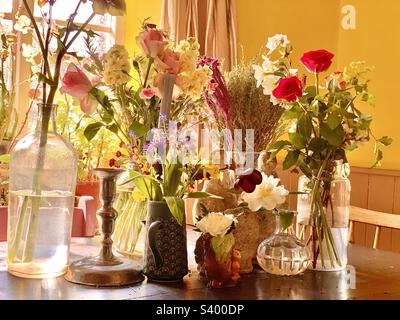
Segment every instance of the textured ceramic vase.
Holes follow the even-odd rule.
[[[163,281],[180,281],[188,272],[187,238],[185,218],[181,226],[171,213],[165,202],[149,201],[146,222],[146,236],[144,256],[144,263],[143,272],[150,280]]]

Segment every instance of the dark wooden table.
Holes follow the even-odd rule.
[[[267,274],[260,269],[256,269],[253,274],[243,276],[238,286],[234,288],[222,289],[208,289],[198,276],[192,253],[196,235],[189,231],[190,274],[180,283],[165,284],[145,282],[143,284],[130,287],[111,289],[94,288],[76,285],[66,282],[63,277],[47,280],[34,280],[17,278],[7,273],[6,268],[6,246],[4,242],[0,244],[0,299],[71,299],[75,300],[139,299],[166,300],[175,299],[214,300],[219,299],[230,300],[283,299],[400,299],[400,254],[376,250],[355,246],[349,246],[349,266],[345,272],[320,272],[306,271],[302,276],[288,277],[280,277]],[[97,255],[99,239],[92,239],[74,238],[71,247],[71,261],[86,255]]]

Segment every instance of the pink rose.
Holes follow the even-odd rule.
[[[300,80],[295,76],[287,78],[284,78],[280,80],[278,86],[274,89],[272,93],[275,98],[280,99],[286,100],[288,102],[294,102],[298,99],[297,98],[302,96],[302,84]]]
[[[153,98],[154,97],[156,93],[155,90],[154,90],[150,88],[146,88],[142,90],[139,95],[141,99],[145,100],[149,100]]]
[[[153,29],[148,29],[144,31],[139,35],[139,42],[145,54],[150,57],[155,58],[163,52],[168,44],[168,41],[165,40],[164,34],[161,30]]]
[[[181,57],[180,53],[176,52],[172,50],[167,50],[160,58],[156,59],[156,64],[158,68],[165,72],[167,72],[173,74],[178,74],[181,68],[182,64]]]
[[[325,50],[317,50],[315,51],[311,51],[303,54],[302,58],[301,56],[301,61],[304,65],[309,71],[309,72],[313,72],[320,73],[325,71],[328,70],[332,63],[332,60],[334,56],[335,55]]]
[[[71,63],[68,68],[63,77],[62,82],[62,86],[60,89],[61,92],[67,94],[80,100],[80,104],[82,111],[88,114],[93,113],[96,109],[98,104],[95,98],[91,96],[90,91],[92,90],[93,86],[91,82],[84,72],[79,69],[75,64]]]

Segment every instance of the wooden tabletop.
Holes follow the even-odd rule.
[[[171,284],[144,282],[143,284],[130,287],[111,289],[105,289],[80,286],[66,282],[63,277],[47,280],[34,280],[17,278],[7,273],[6,268],[6,246],[4,242],[0,243],[0,299],[54,299],[93,300],[132,299],[175,300],[179,299],[212,300],[219,299],[223,300],[292,299],[400,299],[400,254],[355,246],[349,246],[349,265],[346,271],[340,272],[320,272],[306,271],[303,275],[292,277],[279,277],[268,274],[257,268],[253,274],[243,275],[237,287],[225,289],[208,289],[199,277],[193,257],[194,242],[197,235],[189,231],[190,274],[184,278],[184,282]],[[84,256],[95,256],[99,250],[99,239],[73,238],[71,248],[71,260],[75,260]]]

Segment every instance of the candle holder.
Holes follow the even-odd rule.
[[[141,282],[145,279],[135,262],[131,260],[114,256],[112,249],[113,242],[111,237],[114,231],[115,223],[118,214],[113,207],[113,203],[116,195],[116,177],[124,171],[117,169],[95,169],[94,172],[100,179],[102,208],[98,210],[97,215],[101,217],[101,228],[103,237],[102,244],[102,248],[98,256],[94,257],[89,257],[73,262],[69,267],[65,279],[70,282],[85,285],[101,287],[113,287],[130,285]]]

